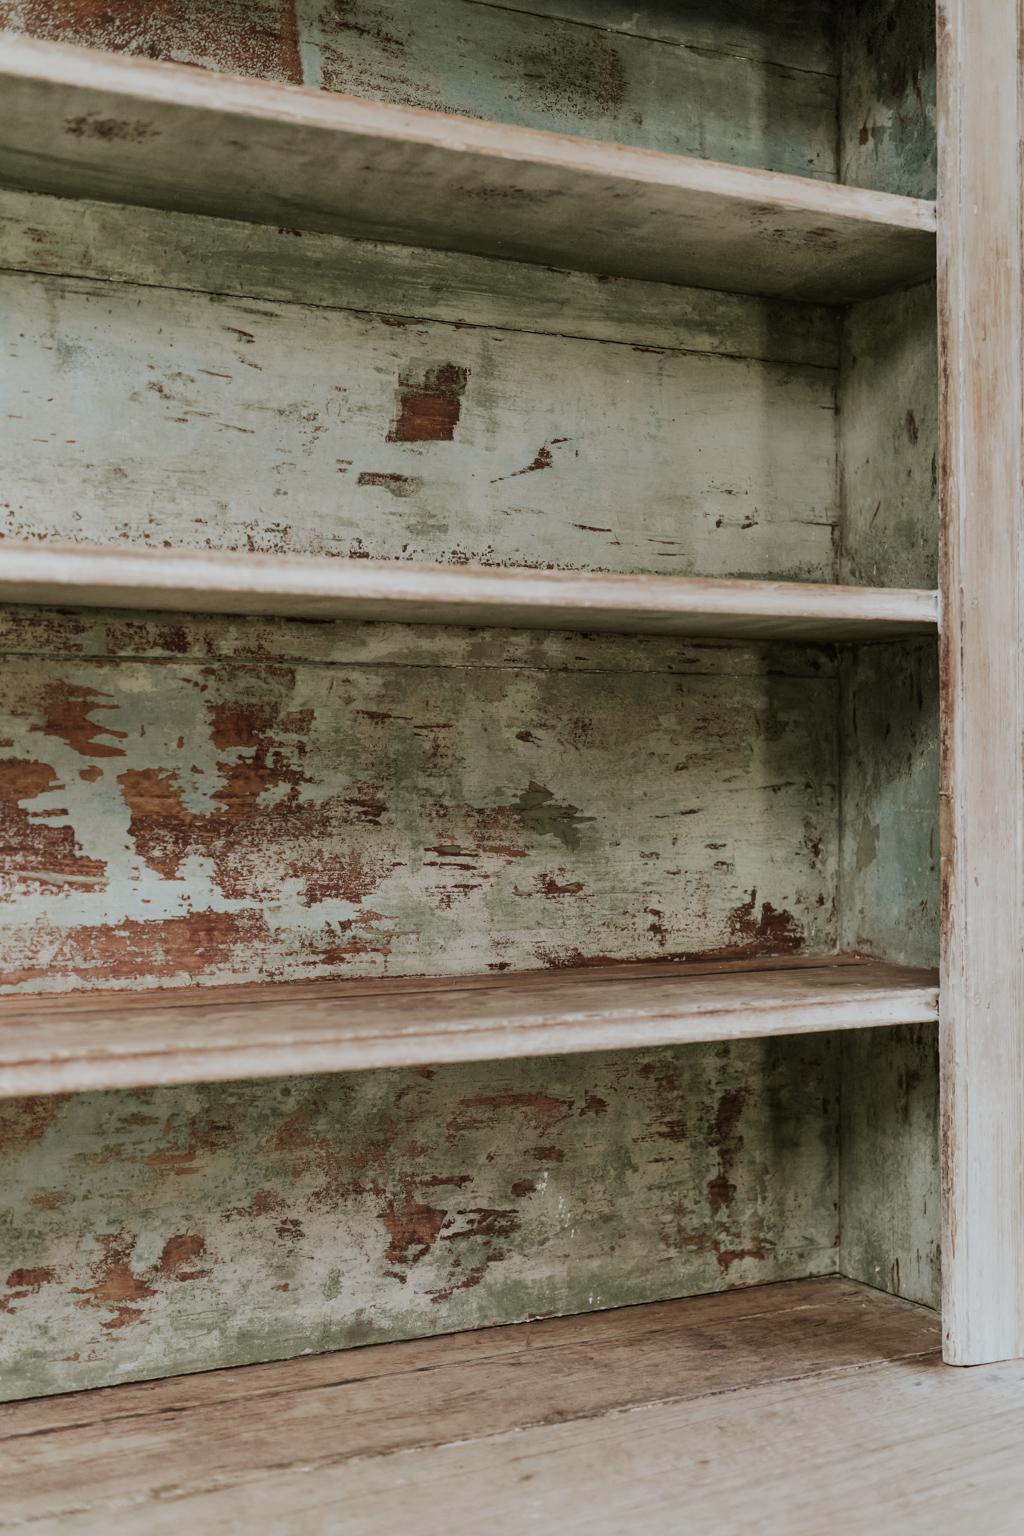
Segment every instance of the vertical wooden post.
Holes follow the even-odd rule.
[[[940,99],[939,323],[942,388],[943,965],[941,1042],[944,1129],[943,1348],[947,1361],[964,1365],[1024,1355],[1024,633],[1024,576],[1021,563],[1024,504],[1024,333],[1022,329],[1021,0],[942,0],[938,7]]]

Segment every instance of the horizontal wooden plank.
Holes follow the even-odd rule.
[[[0,69],[10,124],[0,158],[0,181],[25,189],[196,212],[644,278],[841,303],[927,278],[934,268],[935,206],[930,202],[781,174],[266,82],[218,75],[168,64],[15,37],[5,43]]]
[[[266,556],[233,552],[199,552],[9,543],[0,545],[0,598],[2,602],[147,609],[325,619],[385,620],[405,622],[677,634],[696,637],[830,641],[879,638],[934,630],[939,612],[935,591],[833,586],[827,584],[472,567],[427,566],[409,562]]]
[[[832,0],[745,1],[727,8],[652,0],[640,7],[615,0],[550,0],[546,3],[392,0],[173,0],[135,10],[55,0],[35,0],[0,7],[0,30],[265,80],[276,80],[383,101],[739,163],[836,180],[836,62],[828,37]]]
[[[707,969],[667,964],[631,968],[627,977],[617,968],[421,983],[415,981],[248,988],[233,999],[196,991],[146,998],[84,998],[72,1005],[50,996],[6,1001],[0,1008],[0,1094],[7,1096],[572,1053],[933,1021],[937,1016],[937,983],[933,972],[874,963],[822,961],[818,964]]]
[[[175,1536],[185,1526],[218,1536],[261,1525],[282,1536],[329,1528],[342,1509],[344,1536],[380,1536],[380,1532],[415,1528],[419,1536],[465,1536],[494,1527],[511,1536],[556,1529],[563,1536],[614,1536],[640,1529],[648,1536],[713,1536],[752,1529],[770,1536],[862,1536],[865,1532],[919,1536],[974,1530],[1008,1536],[1017,1530],[1024,1485],[1021,1451],[1023,1366],[1020,1361],[968,1371],[943,1370],[933,1351],[901,1357],[880,1353],[851,1368],[828,1369],[828,1344],[822,1339],[822,1368],[812,1373],[800,1362],[793,1376],[685,1401],[654,1403],[640,1411],[585,1413],[492,1436],[484,1434],[395,1456],[334,1462],[330,1451],[315,1461],[298,1450],[292,1465],[283,1465],[273,1421],[256,1441],[263,1459],[248,1476],[217,1481],[216,1440],[179,1461],[177,1475],[154,1454],[152,1498],[140,1498],[137,1484],[123,1483],[104,1509],[74,1503],[59,1525],[60,1534],[94,1532],[108,1510],[124,1536]],[[731,1352],[725,1337],[703,1350],[704,1338],[692,1341],[710,1382],[717,1380],[717,1360]],[[81,1461],[80,1484],[90,1485],[84,1467],[102,1462],[100,1428],[92,1434],[92,1462]],[[521,1395],[536,1366],[532,1358],[507,1390]],[[765,1349],[776,1320],[765,1317],[758,1341]],[[880,1305],[911,1306],[865,1295],[864,1308]],[[45,1476],[38,1476],[39,1504],[45,1509]]]
[[[317,308],[497,330],[838,369],[841,316],[834,308],[569,271],[468,254],[377,243],[238,221],[7,190],[0,190],[0,269],[263,300]],[[306,325],[323,330],[323,315],[309,316]],[[340,344],[330,332],[328,345]]]
[[[9,407],[0,413],[0,533],[13,540],[412,561],[444,565],[575,569],[829,582],[836,577],[837,519],[835,379],[829,370],[572,339],[460,323],[394,323],[390,316],[320,308],[320,303],[282,304],[118,283],[11,273],[0,277],[0,312],[19,317],[9,372]],[[741,302],[762,312],[750,329],[775,330],[775,303],[748,298]],[[360,292],[340,263],[331,276],[337,297],[352,301]],[[663,302],[663,320],[681,346],[687,334],[678,310]],[[526,280],[537,270],[520,263],[461,258],[477,268],[517,268]],[[379,281],[412,300],[418,291],[391,268]],[[590,279],[597,285],[681,294],[696,290]],[[254,251],[224,250],[224,263],[248,273]],[[119,210],[126,247],[136,241],[131,209]],[[150,277],[160,281],[164,261],[151,248]],[[487,319],[487,295],[462,318]],[[573,294],[563,289],[563,315],[576,316]],[[507,302],[494,313],[499,323],[512,319]],[[188,215],[162,215],[163,222],[190,223]],[[328,246],[361,244],[319,237]],[[524,293],[519,318],[532,314]],[[237,224],[247,242],[255,226]]]
[[[0,1528],[88,1514],[98,1524],[115,1511],[119,1528],[143,1530],[157,1500],[194,1501],[201,1530],[206,1509],[219,1507],[218,1490],[254,1491],[304,1469],[322,1474],[343,1466],[358,1478],[358,1461],[440,1449],[527,1429],[541,1430],[654,1404],[689,1404],[713,1419],[724,1394],[747,1396],[752,1389],[785,1391],[784,1383],[841,1378],[888,1360],[919,1371],[937,1352],[939,1324],[935,1314],[831,1277],[446,1336],[172,1380],[62,1396],[0,1408],[0,1452],[10,1462]],[[444,1472],[444,1457],[419,1459],[425,1508],[435,1502],[427,1486]],[[406,1458],[385,1463],[397,1487]],[[623,1448],[630,1443],[628,1419],[615,1418]],[[116,1434],[117,1456],[102,1453]]]

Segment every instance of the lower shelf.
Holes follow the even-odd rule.
[[[836,957],[796,962],[733,962],[714,966],[656,963],[497,976],[288,984],[158,993],[5,999],[0,1004],[0,1097],[548,1055],[927,1022],[937,1019],[938,987],[935,972]]]
[[[251,553],[18,544],[4,540],[0,563],[0,602],[333,619],[675,634],[692,638],[836,642],[881,639],[936,632],[938,595],[930,590],[840,586],[797,582],[426,565],[402,561],[266,556]]]
[[[1022,1363],[961,1372],[939,1365],[940,1325],[936,1313],[840,1278],[830,1277],[362,1349],[0,1406],[0,1457],[6,1469],[1,1528],[177,1536],[185,1528],[208,1533],[341,1531],[350,1536],[409,1529],[426,1536],[557,1530],[571,1536],[620,1536],[624,1532],[701,1536],[747,1530],[802,1536],[862,1532],[1016,1531],[1019,1527]]]

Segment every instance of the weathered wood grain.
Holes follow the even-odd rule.
[[[591,573],[572,571],[513,572],[400,562],[314,559],[243,552],[195,552],[49,543],[27,544],[6,540],[0,570],[0,602],[102,608],[159,609],[190,613],[253,614],[312,619],[357,619],[413,623],[674,634],[692,637],[827,642],[933,633],[938,619],[938,592],[816,584]]]
[[[807,963],[759,961],[688,966],[670,963],[450,980],[316,984],[219,989],[205,997],[197,990],[87,999],[0,999],[0,1096],[24,1096],[112,1088],[273,1077],[278,1075],[540,1056],[893,1026],[937,1019],[937,972],[858,961]]]
[[[0,681],[6,827],[0,950],[3,983],[39,991],[361,975],[500,971],[593,960],[831,952],[835,948],[834,886],[837,849],[835,687],[826,659],[737,671],[728,651],[663,667],[672,642],[589,644],[590,667],[571,669],[576,637],[537,637],[509,667],[501,636],[470,635],[446,656],[443,630],[432,628],[397,659],[389,636],[337,627],[315,665],[250,659],[244,644],[234,660],[196,654],[187,629],[153,625],[154,655],[57,659],[9,655]],[[448,664],[465,651],[484,661],[493,642],[492,666]],[[126,620],[115,644],[120,650],[144,619]]]
[[[902,964],[933,965],[938,961],[940,917],[938,682],[936,646],[931,641],[851,648],[841,662],[841,734],[840,947]]]
[[[310,90],[26,39],[8,39],[0,60],[13,125],[0,156],[0,178],[26,190],[128,202],[416,245],[437,246],[600,272],[826,302],[850,302],[928,277],[934,270],[935,206],[929,202],[768,171]]]
[[[942,770],[944,1187],[943,1310],[946,1359],[962,1365],[1024,1354],[1024,807],[1020,776],[1024,731],[1024,498],[1024,374],[1022,284],[1021,68],[1022,22],[1019,6],[1004,0],[982,8],[957,0],[942,0],[939,9],[943,222],[940,273],[940,322],[944,618],[942,632]]]
[[[291,1362],[38,1401],[0,1409],[0,1449],[9,1463],[0,1528],[90,1514],[98,1525],[108,1515],[141,1530],[152,1501],[172,1495],[197,1515],[216,1490],[269,1487],[299,1460],[312,1478],[370,1458],[443,1447],[505,1433],[613,1415],[623,1442],[632,1443],[624,1410],[702,1402],[710,1415],[721,1396],[793,1381],[835,1380],[886,1361],[900,1362],[904,1370],[927,1371],[937,1351],[937,1318],[833,1277],[632,1308],[571,1320],[560,1319]],[[115,1435],[118,1455],[102,1454]],[[388,1465],[400,1483],[402,1461]]]
[[[929,1025],[844,1036],[841,1049],[839,1188],[839,1272],[907,1299],[938,1308],[941,1290],[941,1222],[938,1052],[936,1027]]]
[[[234,295],[424,321],[565,336],[674,351],[687,351],[837,369],[839,360],[838,312],[828,307],[547,268],[448,251],[417,249],[233,221],[0,189],[0,268]]]
[[[834,179],[836,73],[824,0],[789,0],[785,7],[745,3],[719,7],[654,3],[629,7],[607,0],[517,6],[436,0],[428,7],[411,0],[344,0],[261,0],[254,6],[231,0],[173,0],[158,7],[99,7],[60,0],[10,0],[1,16],[8,31],[259,78],[313,86],[403,105],[414,105]]]
[[[933,284],[926,285],[852,307],[844,315],[839,379],[840,579],[856,583],[930,587],[937,579],[938,533],[938,377],[936,296]]]
[[[835,472],[834,378],[829,370],[418,321],[103,282],[9,274],[0,279],[8,407],[0,420],[0,448],[6,468],[0,523],[7,537],[355,556],[463,563],[831,580],[834,574]]]
[[[940,908],[938,805],[938,687],[936,650],[932,643],[854,647],[841,659],[841,821],[839,895],[841,945],[853,951],[916,964],[934,965],[938,959]],[[842,1048],[840,1266],[843,1273],[932,1305],[938,1305],[940,1223],[937,1053],[934,1029],[895,1030],[867,1041],[858,1036]]]
[[[604,1414],[411,1452],[398,1458],[369,1457],[357,1464],[260,1470],[253,1481],[191,1495],[187,1470],[173,1485],[173,1497],[149,1500],[122,1519],[127,1533],[174,1536],[184,1519],[196,1520],[210,1536],[230,1536],[240,1524],[272,1518],[283,1536],[298,1536],[343,1512],[347,1536],[370,1536],[411,1522],[426,1536],[464,1536],[495,1525],[515,1536],[529,1536],[540,1527],[572,1536],[611,1536],[635,1528],[656,1536],[676,1536],[683,1517],[688,1536],[715,1536],[754,1525],[767,1536],[862,1536],[866,1530],[899,1531],[909,1536],[973,1529],[1009,1536],[1017,1527],[1024,1485],[1020,1448],[1024,1375],[1018,1361],[962,1373],[943,1371],[931,1350],[918,1358],[878,1356],[856,1368],[773,1382],[694,1401],[658,1403],[642,1411]],[[52,1530],[76,1533],[95,1529],[95,1510],[87,1508]]]
[[[928,198],[936,195],[936,8],[934,0],[840,0],[835,7],[839,40],[839,178],[846,183]]]
[[[836,1253],[836,1040],[822,1035],[702,1047],[242,1084],[22,1099],[0,1104],[0,1159],[7,1215],[0,1228],[4,1358],[0,1396],[13,1398],[390,1339],[833,1271]]]

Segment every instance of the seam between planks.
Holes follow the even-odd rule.
[[[632,350],[704,358],[736,363],[756,362],[768,367],[824,373],[838,378],[839,364],[807,362],[744,352],[703,348],[606,337],[599,337],[568,331],[418,315],[390,309],[385,310],[291,298],[270,297],[247,289],[229,290],[181,284],[146,282],[138,278],[106,277],[76,271],[60,272],[6,264],[0,266],[0,273],[85,285],[94,283],[101,288],[136,288],[148,291],[190,294],[234,302],[247,301],[283,308],[344,314],[373,319],[393,318],[417,326],[436,325],[459,331],[467,330],[533,336],[591,345],[623,347]],[[692,285],[663,282],[656,286],[684,292],[693,291]],[[573,277],[591,275],[568,268],[542,269]],[[534,270],[538,264],[510,257],[499,259]],[[656,280],[617,278],[621,282],[652,282]],[[810,307],[837,309],[845,306],[824,304]],[[834,526],[830,523],[815,523],[811,526]]]
[[[803,65],[798,65],[737,49],[718,47],[608,26],[578,18],[534,11],[528,7],[499,3],[499,0],[462,0],[467,4],[531,17],[540,20],[608,33],[617,38],[632,39],[657,43],[704,55],[735,58],[769,69],[781,70],[822,79],[839,81],[838,70],[819,70]]]

